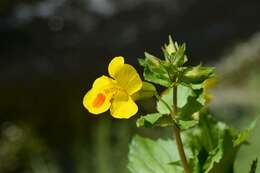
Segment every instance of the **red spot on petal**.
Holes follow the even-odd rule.
[[[101,105],[105,102],[106,96],[104,94],[100,93],[99,93],[93,102],[92,105],[94,108],[99,108],[101,106],[103,106]]]

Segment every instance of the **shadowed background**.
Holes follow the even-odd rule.
[[[124,55],[127,62],[136,66],[141,74],[136,58],[142,58],[144,50],[161,57],[160,48],[167,40],[169,34],[173,36],[176,41],[188,43],[187,53],[191,64],[197,64],[201,62],[211,65],[216,65],[221,81],[215,92],[215,100],[212,105],[212,110],[223,120],[241,128],[258,114],[260,97],[257,91],[260,84],[259,76],[260,54],[260,25],[258,21],[260,17],[260,1],[256,0],[243,1],[241,0],[219,1],[196,0],[65,0],[0,0],[0,128],[0,173],[80,173],[93,172],[102,173],[127,172],[126,164],[127,160],[128,142],[135,131],[154,137],[164,134],[165,138],[170,135],[169,131],[136,129],[134,120],[114,120],[107,114],[96,117],[88,113],[82,106],[82,99],[87,90],[91,87],[93,80],[103,74],[107,74],[107,65],[113,56]],[[252,137],[252,145],[242,149],[240,160],[237,165],[237,170],[248,170],[247,166],[251,160],[260,155],[260,151],[256,148],[260,143],[259,137]],[[151,100],[148,104],[140,103],[140,112],[149,112],[154,108]]]

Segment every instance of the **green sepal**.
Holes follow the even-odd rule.
[[[134,100],[141,100],[150,98],[157,92],[155,86],[153,84],[146,82],[143,81],[142,83],[142,87],[141,90],[135,93],[131,96],[133,99]]]
[[[171,54],[176,52],[179,46],[178,45],[176,41],[175,43],[170,35],[169,38],[169,43],[164,45],[163,51],[164,49],[165,51],[168,55],[172,55]]]
[[[188,60],[187,56],[185,54],[186,49],[186,45],[184,42],[178,49],[175,54],[174,52],[171,56],[173,60],[172,62],[173,64],[174,65],[178,67],[181,66],[183,66]]]
[[[199,84],[203,82],[207,79],[213,76],[215,71],[215,68],[211,67],[203,67],[200,65],[197,66],[188,68],[183,72],[183,73],[180,79],[180,81],[181,81],[188,84],[190,83],[193,84]]]
[[[169,43],[164,45],[164,47],[162,48],[166,61],[170,62],[170,63],[176,67],[179,67],[185,64],[188,60],[186,55],[185,54],[186,48],[186,44],[184,43],[180,46],[179,47],[178,43],[173,41],[170,35],[169,38]]]
[[[179,69],[171,63],[168,61],[162,61],[160,62],[163,69],[164,68],[167,72],[170,79],[174,79],[174,77],[178,76],[179,72]]]

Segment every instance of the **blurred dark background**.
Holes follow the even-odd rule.
[[[241,127],[259,112],[257,87],[260,86],[258,65],[260,65],[260,37],[258,33],[260,29],[260,0],[215,0],[211,1],[205,0],[0,0],[0,129],[0,173],[78,173],[95,172],[100,173],[127,172],[126,166],[127,158],[127,146],[132,134],[137,131],[134,121],[114,120],[107,114],[96,117],[88,113],[82,106],[82,99],[87,90],[91,87],[93,80],[103,74],[107,74],[107,65],[111,58],[118,55],[123,55],[128,63],[137,66],[137,58],[142,57],[145,50],[161,57],[160,47],[167,41],[168,35],[172,35],[178,42],[187,42],[190,64],[197,64],[201,62],[219,67],[219,75],[223,82],[216,91],[217,95],[216,100],[213,104],[212,109],[221,114],[220,119],[229,122],[233,122],[234,126]],[[152,106],[141,104],[140,111],[150,111]],[[140,133],[145,133],[157,137],[157,131],[150,132],[142,129]],[[259,150],[255,148],[256,152],[260,155]],[[247,118],[249,112],[252,116]]]

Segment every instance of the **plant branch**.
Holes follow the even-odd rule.
[[[174,134],[178,150],[179,154],[184,170],[185,173],[191,173],[187,159],[185,154],[183,145],[180,133],[180,131],[179,127],[174,124]],[[175,119],[176,119],[177,113],[177,86],[176,83],[173,87],[173,111],[171,113],[172,118]]]

